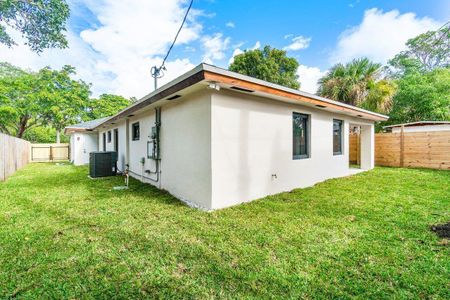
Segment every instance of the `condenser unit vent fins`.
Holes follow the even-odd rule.
[[[90,177],[93,178],[111,176],[115,176],[117,172],[117,152],[111,151],[107,151],[103,152],[91,152],[90,155],[89,165],[90,173]]]

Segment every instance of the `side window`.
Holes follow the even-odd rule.
[[[111,141],[111,134],[112,136],[111,131],[108,131],[107,136],[107,140],[109,144]]]
[[[139,140],[140,138],[140,129],[139,122],[135,123],[133,123],[132,126],[132,140]]]
[[[342,154],[342,150],[343,128],[343,121],[341,120],[333,119],[333,154],[336,155],[340,155]]]
[[[309,134],[310,130],[309,126],[309,120],[310,116],[305,114],[295,113],[294,111],[293,116],[293,159],[301,159],[310,157],[309,140]]]

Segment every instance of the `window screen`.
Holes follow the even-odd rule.
[[[139,140],[140,136],[140,128],[139,123],[135,123],[133,124],[132,125],[132,140]]]
[[[342,154],[342,141],[343,121],[334,119],[333,122],[333,153],[334,155],[338,155]]]
[[[107,140],[109,144],[111,141],[111,131],[108,131],[107,134]]]
[[[293,159],[309,158],[309,115],[297,113],[293,113]]]

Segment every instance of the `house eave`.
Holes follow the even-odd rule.
[[[269,97],[274,96],[286,98],[299,104],[306,104],[318,106],[323,106],[339,113],[339,112],[359,118],[375,121],[386,121],[389,117],[385,115],[366,110],[350,105],[301,91],[268,82],[206,64],[201,64],[193,69],[145,96],[135,103],[116,114],[105,120],[92,129],[95,130],[109,123],[115,122],[120,119],[125,118],[137,112],[147,106],[171,96],[193,85],[203,82],[207,83],[212,82],[220,84],[229,85],[258,91]]]

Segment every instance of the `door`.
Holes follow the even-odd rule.
[[[106,133],[104,132],[102,136],[102,141],[103,139],[102,145],[103,151],[106,151]]]
[[[118,129],[114,129],[114,151],[118,153],[119,149],[119,136]]]

